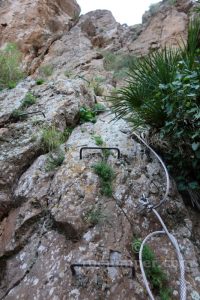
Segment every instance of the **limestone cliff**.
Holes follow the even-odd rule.
[[[113,121],[113,116],[105,99],[124,78],[114,76],[114,71],[106,69],[104,53],[116,53],[123,56],[129,54],[143,55],[148,51],[169,43],[176,45],[179,35],[186,36],[190,1],[177,1],[177,5],[173,6],[167,1],[163,1],[156,10],[145,13],[143,24],[130,27],[117,23],[110,11],[98,10],[77,18],[80,10],[78,4],[72,0],[22,1],[18,0],[8,1],[0,1],[0,46],[8,41],[17,42],[24,54],[24,63],[32,74],[11,90],[0,91],[0,271],[0,299],[11,300],[41,300],[45,299],[60,300],[114,299],[119,300],[146,300],[147,296],[138,266],[137,255],[131,248],[133,237],[143,238],[152,231],[161,227],[152,215],[142,215],[138,213],[138,202],[143,192],[157,204],[164,192],[165,182],[161,166],[132,136],[130,126],[123,120]],[[200,278],[199,263],[199,215],[185,205],[172,179],[171,188],[167,203],[159,210],[169,229],[177,238],[187,264],[186,273],[188,300],[200,299],[199,282]],[[80,160],[80,147],[90,146],[95,147],[98,142],[108,147],[118,147],[122,155],[119,160],[114,152],[106,154],[107,161],[114,171],[112,196],[108,197],[102,194],[100,178],[95,174],[93,165],[106,157],[101,151],[86,150]],[[165,237],[153,241],[151,245],[170,279],[170,285],[174,299],[178,299],[178,274],[177,263],[173,248]],[[133,279],[128,269],[109,268],[101,269],[77,268],[76,277],[71,273],[70,264],[87,260],[110,262],[128,261],[134,264],[136,272]],[[58,130],[57,135],[63,134],[59,151],[51,151],[44,143],[44,131],[50,128]],[[97,112],[93,122],[83,122],[79,113],[87,106],[93,111],[104,104],[103,112]],[[31,105],[25,107],[17,119],[13,117],[13,111],[21,108],[27,93],[33,95],[35,100]],[[38,81],[41,77],[45,80],[41,86]],[[45,72],[45,67],[50,68],[51,72]]]
[[[44,55],[51,43],[63,35],[63,32],[68,31],[74,23],[80,12],[80,8],[74,0],[59,0],[25,1],[18,0],[4,1],[4,0],[0,2],[0,47],[6,42],[16,42],[25,55],[28,65],[37,65],[37,60]]]

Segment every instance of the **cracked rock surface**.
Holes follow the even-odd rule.
[[[91,12],[77,19],[75,25],[70,24],[70,30],[63,30],[60,38],[51,43],[44,55],[39,58],[43,65],[49,64],[53,65],[53,74],[48,77],[42,85],[37,85],[39,70],[20,83],[12,90],[0,91],[0,271],[0,300],[44,300],[87,300],[91,299],[126,300],[148,300],[138,263],[138,249],[132,249],[132,243],[135,238],[143,239],[151,232],[162,229],[159,223],[152,213],[139,213],[139,200],[144,193],[153,203],[158,203],[165,193],[165,177],[159,162],[133,137],[131,127],[123,120],[115,120],[105,96],[109,95],[113,88],[122,84],[113,80],[112,71],[105,71],[102,51],[118,51],[122,53],[147,51],[154,40],[160,40],[161,44],[169,37],[174,41],[176,34],[184,32],[188,20],[186,0],[172,8],[165,1],[154,16],[145,15],[146,21],[138,27],[128,27],[117,23],[109,11],[101,11]],[[167,202],[158,210],[169,230],[177,239],[185,261],[188,300],[200,299],[200,287],[199,251],[200,247],[199,214],[184,204],[183,200],[177,190],[172,178]],[[166,236],[160,236],[151,240],[150,245],[168,277],[174,300],[179,299],[179,274],[176,255],[172,246]],[[53,168],[48,168],[51,155],[42,144],[42,130],[53,126],[62,133],[70,129],[70,135],[66,136],[60,147],[64,160]],[[102,195],[100,178],[94,171],[94,164],[106,159],[108,164],[114,171],[111,196]],[[80,108],[85,107],[93,109],[96,103],[105,105],[106,110],[96,115],[96,122],[83,122],[80,118]],[[134,266],[135,273],[133,278],[130,268],[116,267],[75,267],[74,275],[70,265],[83,262],[93,263],[100,262],[113,264],[122,263]],[[13,110],[19,109],[25,96],[28,92],[33,94],[36,99],[35,103],[24,110],[26,117],[17,120],[12,117]],[[120,158],[117,157],[117,152],[112,150],[106,154],[98,149],[84,149],[80,160],[80,151],[82,147],[97,147],[95,137],[101,137],[103,147],[120,148]],[[102,76],[101,86],[104,90],[97,96],[95,92],[93,82],[97,76]],[[180,25],[176,27],[177,33],[165,30],[170,17]],[[79,11],[78,5],[71,0],[69,15]],[[56,1],[52,7],[62,6],[70,1]],[[158,29],[163,13],[166,19]],[[0,2],[0,16],[5,7]],[[163,38],[159,38],[161,29]],[[136,41],[141,49],[136,47]],[[150,38],[150,31],[154,31]]]

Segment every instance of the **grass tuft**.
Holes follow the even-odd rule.
[[[47,172],[55,170],[57,167],[61,166],[64,160],[65,156],[63,152],[62,151],[58,151],[58,153],[54,153],[54,155],[50,154],[48,158],[47,157],[46,165],[45,169]]]
[[[42,85],[45,81],[45,80],[41,78],[37,78],[39,79],[36,79],[36,84],[38,85]]]
[[[96,208],[94,207],[86,213],[84,217],[84,220],[92,226],[94,226],[100,223],[105,219],[105,215],[102,212],[101,208],[100,207]]]
[[[52,150],[58,149],[58,148],[61,144],[65,142],[65,134],[59,130],[54,126],[50,126],[52,127],[44,128],[42,131],[42,146],[44,151],[49,152],[54,151]]]
[[[26,94],[25,98],[24,98],[20,107],[22,110],[29,107],[34,104],[36,103],[36,98],[33,94],[29,92],[29,93]]]
[[[93,138],[95,141],[96,145],[100,146],[103,145],[104,142],[103,141],[102,137],[98,135],[94,135]]]
[[[157,293],[161,300],[171,300],[172,298],[172,292],[167,286],[169,279],[168,280],[167,275],[162,269],[162,268],[157,261],[156,257],[154,253],[149,246],[145,245],[143,249],[142,257],[145,270],[147,277],[151,285],[153,290]],[[134,254],[138,255],[142,242],[140,239],[134,239],[132,245],[132,250]]]
[[[100,187],[101,194],[106,196],[111,197],[112,195],[113,190],[112,187],[112,182],[115,177],[115,174],[112,168],[104,161],[98,163],[93,166],[94,172],[99,176],[100,180],[100,184],[101,188]]]
[[[15,44],[11,43],[8,43],[4,50],[0,50],[0,90],[7,88],[11,89],[16,87],[17,83],[25,77],[24,73],[23,72],[20,67],[22,59],[22,55]]]

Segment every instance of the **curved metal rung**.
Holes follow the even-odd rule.
[[[70,268],[73,276],[77,275],[76,274],[75,266],[76,267],[86,267],[93,268],[102,267],[109,268],[107,267],[112,267],[117,268],[115,267],[122,268],[128,268],[132,270],[131,274],[133,279],[135,275],[135,269],[133,264],[131,263],[125,262],[127,263],[118,263],[100,262],[92,262],[94,263],[88,262],[83,262],[81,263],[75,263],[70,265]]]
[[[82,158],[82,154],[83,150],[90,149],[96,149],[94,150],[98,149],[103,150],[105,149],[110,150],[116,150],[118,154],[118,159],[120,159],[121,154],[119,148],[115,147],[82,147],[80,150],[80,161]]]

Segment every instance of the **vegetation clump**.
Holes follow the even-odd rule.
[[[100,223],[105,219],[105,215],[102,212],[101,208],[99,207],[96,208],[94,207],[86,213],[84,217],[84,220],[92,226],[94,226]]]
[[[95,141],[96,145],[101,146],[102,146],[104,142],[103,141],[102,137],[98,135],[94,135],[93,138]]]
[[[199,52],[200,17],[196,17],[190,22],[189,26],[187,43],[178,50],[166,49],[156,51],[132,63],[129,76],[128,82],[126,86],[118,90],[110,98],[112,108],[115,113],[117,118],[125,118],[132,124],[134,129],[139,128],[150,128],[150,131],[157,135],[161,141],[165,141],[167,146],[163,147],[159,145],[154,145],[162,154],[167,164],[169,169],[177,181],[179,190],[189,193],[193,202],[200,208],[199,194],[200,192],[200,175],[199,171],[200,167],[200,71]]]
[[[71,78],[73,76],[73,72],[69,70],[66,70],[64,73],[64,74],[67,78]]]
[[[162,268],[157,261],[155,254],[153,252],[149,246],[145,245],[143,249],[142,257],[143,263],[145,270],[146,275],[155,293],[159,296],[161,300],[171,300],[172,298],[172,291],[167,286],[169,282],[169,280],[166,273],[162,270]],[[134,254],[138,256],[138,253],[142,243],[140,239],[134,239],[132,245],[132,250]]]
[[[18,121],[22,121],[26,119],[27,117],[26,113],[21,109],[19,108],[20,109],[16,109],[12,111],[11,115],[11,119],[16,122]]]
[[[58,148],[61,144],[65,142],[66,138],[65,134],[59,130],[54,126],[49,126],[51,127],[44,128],[42,131],[42,146],[44,150],[44,151],[49,152],[54,151],[52,150],[58,149]]]
[[[13,111],[11,114],[11,118],[15,121],[22,121],[26,119],[27,118],[27,114],[25,110],[27,108],[36,103],[36,97],[30,92],[28,92],[22,101],[22,102],[19,108],[14,110]]]
[[[94,94],[97,96],[102,96],[104,92],[104,88],[101,85],[101,84],[105,79],[102,77],[97,77],[99,76],[95,77],[91,82],[90,80],[89,86],[93,88]]]
[[[86,106],[82,106],[79,111],[80,123],[90,122],[95,123],[96,121],[96,115],[105,111],[106,111],[106,109],[104,105],[100,103],[96,103],[92,108],[90,108]]]
[[[115,177],[115,175],[113,169],[108,165],[106,161],[101,161],[103,162],[99,162],[93,166],[94,172],[99,176],[100,180],[101,190],[101,194],[106,196],[111,197],[112,195],[113,190],[112,189],[112,182]]]
[[[58,167],[61,166],[64,160],[65,156],[63,151],[57,151],[57,153],[54,153],[54,156],[51,152],[50,154],[48,158],[47,157],[46,165],[45,169],[47,172],[52,171]]]
[[[11,89],[15,87],[20,80],[24,78],[24,74],[20,67],[21,63],[22,56],[16,45],[11,43],[8,43],[6,47],[2,50],[0,50],[0,90],[4,89],[5,88],[9,88]]]
[[[63,132],[58,129],[53,125],[42,129],[42,137],[41,139],[43,151],[48,152],[49,152],[48,159],[47,157],[45,170],[48,172],[48,171],[52,171],[58,167],[62,165],[63,162],[65,157],[65,153],[64,152],[60,146],[68,139],[72,131],[71,127],[66,128]]]
[[[93,111],[97,114],[101,113],[106,111],[106,107],[102,104],[100,103],[96,103],[93,108]]]
[[[22,110],[31,106],[36,103],[36,98],[33,94],[29,92],[29,93],[26,94],[25,98],[24,98],[20,107]]]
[[[80,121],[81,123],[90,122],[95,123],[96,121],[96,115],[94,111],[88,107],[84,106],[82,106],[79,111]]]
[[[39,78],[37,80],[36,78],[36,83],[37,85],[41,85],[46,81],[42,78]]]
[[[110,52],[108,52],[108,51],[104,53],[104,66],[105,70],[109,71],[113,71],[113,78],[119,80],[124,78],[127,77],[129,69],[129,68],[135,60],[135,57],[129,55]]]

